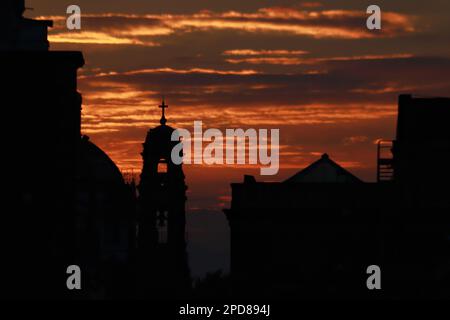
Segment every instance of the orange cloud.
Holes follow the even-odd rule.
[[[145,69],[133,71],[125,72],[122,74],[127,75],[145,74],[160,73],[184,74],[193,74],[197,73],[206,74],[229,75],[254,75],[260,73],[254,70],[220,70],[212,69],[198,68],[184,69],[162,68],[157,68],[155,69]]]
[[[275,58],[267,57],[260,57],[258,58],[250,58],[230,59],[226,59],[226,62],[233,64],[245,63],[252,64],[263,64],[284,65],[298,65],[302,64],[302,60],[298,58],[280,57]]]
[[[338,57],[316,58],[304,58],[282,57],[266,57],[238,58],[226,59],[226,62],[233,64],[247,63],[248,64],[262,64],[285,65],[310,65],[340,61],[353,61],[372,60],[395,59],[402,59],[411,58],[414,56],[411,54],[388,54],[386,55],[372,55],[356,56]]]
[[[230,56],[280,56],[301,55],[309,53],[307,51],[299,50],[263,50],[241,49],[236,49],[234,50],[228,50],[224,52],[223,51],[223,55]]]
[[[82,31],[84,32],[77,32],[54,34],[50,34],[48,38],[50,42],[57,43],[66,43],[89,44],[95,44],[118,45],[131,45],[154,46],[158,46],[158,44],[154,42],[148,41],[145,42],[137,39],[121,38],[102,32]]]

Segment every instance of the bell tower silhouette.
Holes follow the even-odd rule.
[[[172,141],[172,135],[176,130],[166,124],[165,111],[168,107],[163,99],[162,104],[159,106],[162,110],[160,125],[148,131],[143,147],[143,167],[140,178],[139,191],[138,250],[141,259],[140,264],[145,267],[144,273],[155,275],[147,279],[149,287],[158,289],[159,296],[163,297],[167,294],[173,297],[178,293],[180,297],[190,286],[190,277],[187,259],[185,233],[185,207],[187,186],[181,164],[175,164],[171,158],[171,151],[180,141]]]

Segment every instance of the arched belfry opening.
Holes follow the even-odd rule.
[[[185,216],[186,190],[185,178],[181,164],[175,164],[171,158],[171,151],[180,141],[172,141],[172,135],[175,129],[167,125],[167,120],[165,116],[165,111],[168,107],[163,100],[160,106],[162,113],[159,126],[149,129],[142,150],[143,164],[139,187],[139,219],[138,250],[142,265],[145,269],[143,273],[157,275],[146,279],[143,283],[147,282],[148,287],[157,288],[160,295],[183,294],[190,286],[190,280],[186,249],[185,228],[186,221]]]

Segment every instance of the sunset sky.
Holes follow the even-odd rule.
[[[56,25],[50,31],[51,50],[82,50],[87,64],[79,72],[79,90],[83,96],[83,119],[82,132],[105,151],[123,171],[140,172],[142,143],[149,128],[158,125],[161,110],[157,108],[163,94],[170,107],[167,111],[168,125],[191,130],[195,120],[202,120],[204,128],[280,128],[280,173],[273,177],[258,177],[259,168],[224,166],[184,166],[189,191],[188,212],[217,212],[228,205],[231,182],[241,182],[243,174],[255,174],[258,180],[281,181],[316,160],[325,151],[336,161],[364,180],[373,182],[375,175],[376,151],[375,141],[380,138],[393,138],[395,131],[398,93],[411,93],[419,95],[450,96],[450,2],[446,0],[413,1],[397,0],[373,1],[213,0],[82,0],[72,1],[28,0],[26,17],[53,19]],[[80,5],[82,12],[82,30],[70,31],[65,28],[66,8],[72,4]],[[382,8],[382,31],[369,31],[366,27],[366,8],[373,3]]]

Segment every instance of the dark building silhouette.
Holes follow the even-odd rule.
[[[186,250],[185,227],[185,213],[186,191],[185,177],[181,165],[175,164],[172,160],[171,154],[172,150],[179,142],[178,140],[172,141],[172,134],[176,130],[166,124],[165,110],[168,106],[163,101],[161,105],[162,115],[159,126],[149,130],[143,146],[143,167],[138,188],[139,192],[139,217],[138,236],[139,268],[140,272],[139,280],[141,291],[152,287],[155,298],[173,298],[186,296],[191,284]]]
[[[392,178],[379,182],[394,190],[395,200],[386,204],[383,212],[384,230],[384,263],[387,267],[390,293],[394,297],[450,297],[450,258],[448,254],[450,250],[450,202],[447,183],[450,177],[450,169],[448,165],[450,158],[450,137],[448,124],[450,120],[450,98],[436,98],[416,97],[402,94],[399,98],[396,137],[391,143],[391,157]]]
[[[4,203],[6,211],[2,225],[5,229],[2,233],[2,273],[6,278],[3,292],[7,297],[62,298],[102,298],[116,295],[116,291],[111,288],[111,284],[117,285],[126,276],[129,248],[134,246],[132,238],[134,213],[132,190],[124,182],[120,171],[106,154],[81,134],[81,96],[77,89],[77,70],[85,64],[81,52],[48,52],[47,27],[52,24],[47,21],[36,21],[22,18],[24,6],[23,1],[2,1],[2,29],[8,30],[0,40],[1,86],[3,117],[7,120],[2,127],[5,154],[8,188]],[[69,291],[66,286],[66,270],[69,265],[79,265],[82,271],[82,292]],[[14,128],[7,126],[6,122],[14,123]]]
[[[450,160],[450,131],[449,127],[450,115],[450,98],[417,98],[410,95],[401,95],[399,99],[398,119],[396,137],[393,143],[393,158],[394,180],[402,184],[402,188],[406,188],[405,193],[409,195],[408,204],[415,207],[429,206],[448,207],[450,202],[447,188],[443,187],[443,183],[450,180],[450,171],[448,167]]]
[[[293,176],[286,180],[285,183],[291,184],[294,183],[361,183],[362,181],[351,173],[343,168],[335,162],[329,158],[328,154],[323,154],[320,159],[315,162],[306,168],[297,173]]]
[[[53,25],[53,21],[27,19],[22,16],[25,10],[25,0],[3,0],[0,4],[0,31],[1,29],[0,50],[33,50],[44,51],[49,49],[49,43],[47,39],[47,28]]]
[[[85,291],[89,294],[88,298],[121,298],[129,296],[133,289],[133,283],[129,280],[133,270],[132,261],[136,244],[136,196],[132,185],[126,184],[119,169],[110,158],[84,135],[80,145],[77,177],[75,182],[77,187],[76,210],[76,232],[75,245],[78,250],[78,260],[84,273],[86,285]]]
[[[396,140],[379,143],[378,183],[364,183],[332,161],[327,155],[282,183],[257,183],[253,177],[246,176],[243,183],[233,183],[231,208],[225,211],[231,229],[231,272],[233,295],[242,298],[254,297],[295,299],[300,298],[412,298],[450,297],[450,230],[448,188],[450,143],[447,124],[450,120],[450,98],[417,98],[403,94],[399,99],[399,108]],[[366,268],[371,265],[380,265],[382,272],[382,291],[369,291],[366,286]]]
[[[84,65],[82,52],[48,52],[47,27],[52,25],[51,21],[39,21],[23,18],[24,1],[2,1],[2,29],[8,31],[0,40],[0,62],[2,69],[2,103],[4,118],[15,123],[14,133],[6,125],[2,128],[5,139],[7,178],[9,189],[3,205],[8,209],[3,221],[1,270],[6,279],[2,288],[6,298],[82,298],[95,299],[132,297],[149,298],[185,296],[191,285],[186,251],[185,228],[185,214],[186,188],[182,167],[171,162],[170,152],[177,142],[170,139],[174,129],[166,125],[164,111],[167,106],[163,103],[161,125],[150,130],[145,141],[143,155],[144,164],[139,187],[140,198],[133,183],[126,183],[120,171],[108,155],[81,133],[81,95],[77,90],[77,70]],[[82,291],[69,291],[66,286],[66,268],[71,265],[78,265],[82,272]]]
[[[341,298],[363,292],[365,267],[380,262],[380,252],[381,236],[378,228],[379,208],[377,204],[380,191],[375,184],[364,183],[324,154],[318,161],[281,183],[257,183],[254,178],[247,176],[243,183],[232,183],[232,199],[231,208],[225,211],[230,225],[231,235],[231,274],[233,295],[243,299],[248,297],[289,299],[310,298]]]

